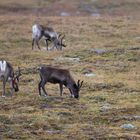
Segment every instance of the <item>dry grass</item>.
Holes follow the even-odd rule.
[[[139,69],[140,57],[140,49],[139,45],[140,41],[140,24],[139,20],[133,20],[130,18],[115,17],[117,18],[103,17],[99,18],[87,17],[67,17],[63,18],[59,17],[46,17],[24,16],[18,16],[0,15],[0,51],[1,57],[12,63],[15,69],[19,66],[24,70],[20,82],[20,92],[15,94],[12,98],[9,95],[9,90],[7,85],[7,98],[0,98],[0,139],[4,140],[13,139],[34,139],[38,140],[53,139],[111,139],[140,139],[140,124],[139,119],[134,119],[134,116],[140,115],[140,90],[139,86],[140,82],[140,74]],[[39,78],[38,74],[25,70],[36,67],[41,64],[51,65],[69,69],[72,73],[75,79],[79,79],[84,80],[84,85],[80,93],[80,100],[70,99],[68,89],[65,89],[65,94],[61,98],[59,94],[58,86],[49,84],[46,87],[49,95],[47,98],[38,96],[37,83],[38,85]],[[37,22],[51,25],[59,32],[66,33],[66,41],[67,47],[62,50],[64,51],[47,51],[43,50],[44,44],[43,40],[41,42],[42,51],[37,50],[31,51],[31,28],[32,24]],[[130,131],[121,129],[120,126],[125,123],[132,123],[136,128]],[[76,57],[80,58],[80,62],[66,61],[62,61],[58,59],[61,57]],[[94,77],[86,77],[83,73],[88,70],[92,70],[95,75]],[[99,54],[94,50],[107,50],[103,53]],[[102,109],[106,104],[110,106],[107,110]]]

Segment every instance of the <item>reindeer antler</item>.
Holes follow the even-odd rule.
[[[63,35],[61,39],[61,44],[63,47],[67,47],[65,46],[67,45],[63,44],[63,40],[65,37],[65,35]]]
[[[18,75],[21,76],[22,74],[21,75],[21,70],[19,66],[18,69]]]
[[[60,38],[62,34],[60,34],[62,33],[58,34],[58,38]]]
[[[16,76],[15,76],[19,82],[19,78],[22,74],[21,75],[21,71],[20,67],[18,67],[18,71],[16,72],[18,72]]]
[[[80,80],[78,80],[77,83],[78,88],[80,89],[82,86],[83,85],[83,81],[80,82]]]
[[[63,35],[61,39],[62,42],[65,37],[65,35]]]

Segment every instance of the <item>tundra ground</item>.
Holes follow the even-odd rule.
[[[10,62],[16,70],[19,65],[22,70],[22,75],[20,81],[20,91],[10,98],[10,91],[7,83],[7,94],[6,98],[0,97],[0,139],[5,140],[19,139],[22,140],[26,139],[45,140],[53,139],[58,140],[75,139],[117,139],[140,139],[140,77],[140,24],[139,20],[135,20],[127,17],[102,17],[98,18],[88,17],[48,17],[22,16],[6,15],[4,16],[0,15],[0,57]],[[42,64],[49,65],[69,69],[76,80],[80,79],[84,80],[84,84],[80,92],[80,96],[79,100],[70,98],[69,90],[65,89],[64,91],[64,95],[60,98],[58,85],[47,84],[46,89],[49,95],[47,98],[43,96],[39,97],[37,88],[39,80],[39,76],[35,68]],[[52,25],[56,31],[60,32],[66,35],[65,44],[68,46],[62,50],[64,51],[46,51],[43,39],[40,43],[41,47],[41,51],[36,48],[35,50],[31,50],[31,26],[38,21],[43,24],[47,24]],[[119,127],[129,122],[135,126],[133,130],[125,130]],[[86,76],[87,73],[93,73],[93,76]],[[0,92],[2,92],[2,88],[0,88]]]

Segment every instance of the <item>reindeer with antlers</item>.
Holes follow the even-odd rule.
[[[38,85],[39,93],[40,97],[41,95],[41,88],[45,94],[46,95],[48,95],[45,89],[45,86],[47,82],[55,84],[59,84],[60,88],[60,95],[62,96],[63,89],[63,85],[67,87],[69,90],[71,94],[71,97],[79,98],[79,93],[81,86],[82,88],[83,81],[78,80],[77,83],[76,83],[68,70],[64,69],[60,69],[48,66],[42,66],[38,68],[38,69],[40,76],[41,79]]]
[[[18,82],[19,84],[19,78],[21,75],[20,69],[19,67],[17,73],[15,73],[13,68],[11,64],[8,62],[4,60],[0,60],[0,79],[3,83],[3,92],[2,97],[5,97],[5,90],[6,82],[9,81],[10,83],[11,89],[11,93],[12,95],[15,90],[15,92],[19,91]]]
[[[53,28],[44,26],[42,25],[36,24],[32,26],[32,51],[34,48],[35,43],[38,47],[40,50],[39,42],[42,37],[45,37],[46,47],[48,51],[48,43],[49,41],[53,43],[53,46],[51,50],[53,50],[55,48],[58,50],[62,50],[62,47],[67,47],[65,46],[67,45],[63,44],[63,40],[65,36],[66,35],[62,36],[61,34],[59,35],[55,32]]]

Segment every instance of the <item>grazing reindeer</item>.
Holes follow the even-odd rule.
[[[3,90],[2,97],[5,97],[5,86],[7,81],[10,81],[11,90],[11,94],[13,94],[13,90],[15,90],[15,92],[19,91],[18,85],[19,79],[20,75],[21,76],[20,70],[18,67],[18,72],[19,73],[15,74],[13,68],[10,63],[4,60],[0,60],[0,79],[3,83]]]
[[[62,47],[66,47],[67,46],[63,44],[63,40],[65,36],[64,36],[61,38],[60,39],[61,35],[59,35],[53,30],[54,29],[50,27],[46,27],[38,24],[36,24],[32,26],[32,51],[33,49],[35,44],[35,42],[38,47],[40,50],[39,41],[42,37],[45,37],[47,51],[48,49],[48,41],[52,42],[53,44],[53,45],[52,49],[56,48],[58,50],[62,50]]]
[[[40,75],[41,80],[38,85],[39,93],[40,97],[41,95],[41,88],[43,91],[47,96],[47,92],[45,90],[45,84],[48,82],[55,84],[58,83],[60,87],[60,95],[62,96],[63,89],[63,85],[65,85],[69,90],[71,94],[71,98],[72,97],[78,98],[79,96],[79,92],[81,87],[83,83],[83,80],[81,83],[79,79],[77,83],[78,84],[76,84],[69,71],[64,69],[60,69],[52,67],[46,66],[42,66],[38,68]]]

